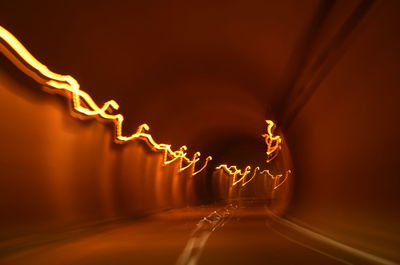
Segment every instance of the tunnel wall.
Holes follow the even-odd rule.
[[[335,239],[394,260],[400,261],[398,249],[399,244],[400,200],[398,168],[400,163],[399,156],[399,100],[400,96],[398,71],[400,67],[398,27],[400,21],[398,15],[399,6],[397,1],[387,1],[380,4],[346,50],[345,54],[333,68],[298,115],[288,132],[288,140],[293,156],[293,161],[296,174],[294,196],[287,216]]]
[[[115,219],[135,217],[167,209],[180,207],[199,202],[195,187],[199,187],[203,177],[201,173],[193,177],[193,166],[179,173],[179,160],[167,165],[163,165],[163,154],[151,151],[144,141],[138,140],[123,144],[114,143],[113,126],[94,119],[81,120],[73,117],[73,111],[67,107],[69,99],[59,95],[48,94],[35,83],[16,69],[6,70],[2,69],[0,73],[0,111],[1,115],[0,164],[0,239],[5,240],[19,235],[43,233],[49,230],[62,231],[62,229],[110,221]]]

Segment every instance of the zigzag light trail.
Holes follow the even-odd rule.
[[[270,120],[266,120],[267,126],[267,133],[262,135],[265,139],[267,146],[267,158],[266,162],[267,164],[274,160],[278,156],[279,152],[282,148],[282,138],[278,135],[274,135],[273,131],[274,131],[276,126],[274,122]],[[243,187],[253,180],[260,169],[260,167],[256,167],[253,172],[252,176],[246,181],[246,177],[251,171],[251,167],[247,166],[243,171],[235,166],[229,166],[225,164],[222,164],[215,168],[218,170],[222,170],[234,179],[232,181],[232,186],[239,184]],[[268,169],[266,169],[258,173],[260,175],[266,175],[270,177],[273,181],[273,190],[278,188],[286,181],[288,177],[292,170],[288,170],[283,174],[275,174],[271,173]],[[238,175],[241,178],[237,179]]]
[[[114,100],[110,100],[104,103],[101,107],[95,103],[91,96],[80,88],[79,83],[71,76],[58,74],[51,71],[45,65],[40,62],[7,30],[0,26],[0,51],[9,59],[21,70],[38,82],[59,92],[68,92],[64,96],[71,98],[75,112],[91,117],[100,117],[105,120],[114,122],[115,138],[115,142],[122,143],[138,139],[144,140],[154,152],[164,152],[163,164],[166,165],[171,163],[176,160],[180,160],[179,167],[180,172],[187,169],[192,166],[192,177],[205,169],[212,157],[208,156],[205,160],[204,165],[195,172],[196,163],[200,160],[200,153],[196,152],[192,159],[188,158],[186,153],[187,147],[183,146],[177,151],[171,150],[171,145],[165,144],[158,144],[148,132],[150,128],[146,123],[139,126],[136,132],[130,135],[123,135],[122,130],[124,117],[121,113],[113,114],[113,112],[119,109],[118,103]]]
[[[171,145],[165,144],[158,144],[148,132],[150,128],[146,123],[139,126],[135,133],[128,135],[123,135],[122,131],[124,119],[123,115],[119,113],[116,114],[112,113],[119,109],[119,104],[114,100],[110,100],[104,103],[101,107],[95,103],[91,96],[86,92],[80,89],[79,83],[70,75],[63,75],[53,72],[40,62],[9,32],[4,28],[0,26],[0,51],[18,67],[22,71],[38,82],[53,89],[57,92],[64,92],[63,95],[72,99],[73,106],[75,111],[80,114],[91,117],[99,117],[103,119],[114,123],[115,138],[115,142],[122,143],[138,139],[144,140],[153,151],[164,153],[163,160],[163,164],[167,165],[179,159],[179,173],[191,167],[192,167],[192,177],[205,169],[212,157],[208,156],[205,160],[204,164],[196,172],[195,168],[196,164],[200,159],[200,152],[196,152],[191,159],[187,157],[187,147],[183,146],[177,151],[171,150]],[[278,135],[274,135],[275,123],[270,120],[266,120],[267,126],[267,133],[262,135],[265,139],[267,146],[267,164],[275,159],[281,149],[282,138]],[[246,176],[252,171],[248,165],[243,172],[235,166],[220,165],[215,169],[221,169],[233,177],[233,185],[241,184],[242,187],[249,183],[255,176],[260,168],[256,167],[250,179],[246,180]],[[269,170],[265,170],[258,173],[262,175],[266,173],[276,182],[283,177],[283,174],[274,175]],[[284,179],[281,183],[273,188],[281,186],[291,172],[289,169],[284,175]]]

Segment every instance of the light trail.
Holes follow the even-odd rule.
[[[238,184],[242,187],[246,185],[254,179],[257,175],[260,176],[265,175],[270,177],[273,181],[273,190],[274,190],[280,187],[286,181],[288,177],[291,173],[291,170],[287,170],[284,174],[274,174],[270,172],[272,171],[266,170],[265,170],[258,172],[260,169],[260,167],[256,167],[253,172],[252,176],[249,179],[245,181],[245,177],[252,171],[250,166],[247,166],[243,172],[235,166],[231,166],[229,167],[225,164],[223,164],[216,167],[216,170],[222,170],[227,173],[227,174],[233,178],[232,186],[234,186]],[[239,175],[240,179],[236,180]]]
[[[261,135],[265,138],[265,141],[267,145],[267,158],[266,162],[268,163],[275,159],[281,149],[281,145],[282,141],[281,137],[279,135],[273,136],[273,130],[274,132],[276,126],[274,122],[270,120],[266,120],[267,125],[268,123],[267,130],[267,134],[265,134]]]
[[[273,174],[268,170],[264,170],[259,173],[263,175],[266,174],[272,178],[273,182],[273,190],[277,189],[278,188],[286,181],[288,177],[291,173],[291,170],[288,170],[284,173],[286,174]],[[283,178],[282,180],[280,179]]]
[[[261,168],[257,167],[256,167],[253,173],[252,177],[250,177],[246,182],[244,177],[243,176],[243,181],[241,186],[243,187],[244,186],[253,180],[257,173],[257,171]]]
[[[262,135],[265,139],[267,146],[267,161],[266,159],[267,164],[274,160],[278,156],[279,152],[282,148],[282,138],[278,135],[274,135],[275,126],[276,127],[274,122],[270,120],[266,120],[267,126],[267,133]],[[243,171],[235,166],[229,166],[225,164],[222,164],[215,168],[218,170],[222,170],[226,173],[233,178],[232,187],[240,183],[242,187],[246,185],[254,179],[261,167],[256,167],[253,172],[252,176],[246,181],[245,180],[246,176],[252,171],[250,166],[247,166],[244,171]],[[261,171],[257,175],[267,175],[272,178],[273,182],[273,190],[278,188],[286,181],[288,177],[292,170],[288,170],[283,174],[272,174],[268,169]],[[239,175],[240,179],[236,179]]]
[[[205,160],[204,164],[196,172],[195,168],[196,164],[200,159],[200,152],[195,153],[192,159],[188,158],[186,153],[187,147],[183,146],[177,151],[171,150],[171,145],[165,144],[158,144],[148,132],[150,128],[146,123],[139,126],[136,132],[129,135],[123,135],[123,126],[124,116],[119,113],[114,114],[115,111],[119,109],[119,104],[114,100],[110,100],[106,102],[101,106],[97,105],[88,93],[80,89],[80,85],[72,76],[55,73],[49,70],[45,65],[40,62],[8,31],[4,28],[0,26],[0,51],[22,71],[41,84],[55,90],[55,92],[59,92],[66,97],[72,99],[74,110],[79,114],[91,117],[99,117],[103,119],[114,123],[115,138],[115,142],[122,143],[138,139],[144,140],[153,151],[164,153],[163,165],[167,165],[179,159],[179,172],[192,167],[192,175],[196,175],[205,169],[212,157],[208,156]]]

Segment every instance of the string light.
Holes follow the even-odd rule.
[[[100,117],[105,120],[114,122],[115,138],[115,142],[122,143],[138,139],[144,140],[153,151],[164,153],[163,165],[167,165],[179,159],[179,172],[187,169],[192,166],[192,175],[196,175],[206,168],[207,164],[212,159],[211,155],[207,157],[203,165],[199,170],[195,171],[195,165],[200,159],[200,152],[195,153],[192,159],[188,158],[186,153],[187,147],[183,146],[177,151],[171,150],[171,145],[163,144],[158,144],[148,132],[150,129],[149,125],[145,124],[140,125],[135,133],[128,135],[123,135],[122,131],[124,116],[119,113],[113,113],[119,109],[118,103],[114,100],[110,100],[104,103],[101,107],[95,103],[91,96],[86,92],[80,89],[80,85],[72,76],[55,73],[49,70],[45,65],[40,62],[7,30],[0,26],[0,49],[4,55],[10,59],[14,64],[24,72],[43,85],[61,92],[72,100],[74,110],[79,114],[91,117]]]

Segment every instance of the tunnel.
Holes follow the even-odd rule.
[[[163,264],[182,265],[245,264],[400,264],[399,118],[400,70],[400,2],[394,0],[218,1],[54,1],[4,0],[0,8],[0,265]]]

